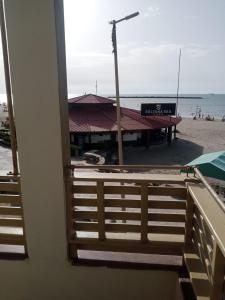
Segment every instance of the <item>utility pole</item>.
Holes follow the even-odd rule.
[[[178,70],[178,77],[177,88],[176,103],[176,118],[178,115],[178,107],[179,93],[180,77],[180,73],[181,57],[181,48],[179,54]]]
[[[180,72],[181,56],[181,48],[179,54],[178,69],[177,89],[176,100],[176,119],[178,116],[178,108],[179,94],[180,78]],[[176,124],[174,127],[174,139],[176,139]]]
[[[120,102],[119,83],[118,64],[117,47],[116,28],[116,24],[122,21],[130,19],[139,15],[139,12],[137,12],[118,20],[114,20],[109,23],[113,25],[112,32],[112,40],[114,57],[115,77],[116,98],[117,108],[117,127],[118,147],[119,165],[123,165],[123,150],[122,141],[121,122],[121,115]]]
[[[123,163],[123,152],[122,141],[121,122],[121,117],[120,102],[119,83],[118,65],[117,48],[116,29],[116,22],[114,19],[113,21],[112,37],[113,47],[114,59],[115,77],[116,97],[117,111],[117,127],[118,151],[119,161],[119,165],[122,165]]]

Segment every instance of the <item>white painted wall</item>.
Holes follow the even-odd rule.
[[[123,135],[123,141],[136,141],[138,137],[138,134],[136,133],[126,133],[124,134]]]
[[[67,260],[65,214],[65,199],[63,161],[67,157],[61,148],[66,139],[62,140],[61,131],[66,125],[62,123],[61,117],[62,109],[59,88],[58,76],[57,55],[54,12],[54,0],[49,0],[5,0],[12,85],[15,109],[15,113],[22,184],[22,189],[28,250],[30,258],[24,261],[0,261],[0,300],[54,300],[71,299],[85,300],[96,299],[118,300],[122,299],[137,300],[147,299],[162,300],[169,300],[174,298],[177,275],[173,272],[112,269],[103,267],[83,267],[71,266]]]
[[[108,134],[101,134],[103,135],[97,134],[92,134],[91,137],[91,141],[92,143],[96,143],[100,142],[109,141],[111,138],[112,137]]]

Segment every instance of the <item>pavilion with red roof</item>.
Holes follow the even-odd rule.
[[[95,144],[105,143],[106,144],[116,144],[117,125],[116,102],[108,98],[103,97],[91,94],[86,94],[68,100],[69,106],[69,124],[71,144],[79,145],[82,149],[94,147]],[[172,128],[180,122],[181,118],[166,116],[155,116],[145,117],[141,115],[140,111],[123,107],[121,107],[121,131],[122,129],[123,142],[127,144],[140,144],[148,146],[155,139],[160,136],[165,136],[169,144],[172,140]]]

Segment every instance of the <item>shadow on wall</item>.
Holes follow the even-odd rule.
[[[124,150],[124,154],[125,164],[142,164],[157,165],[155,164],[164,165],[175,165],[173,164],[185,165],[199,156],[203,154],[203,147],[197,144],[187,140],[183,139],[178,139],[172,142],[171,146],[165,145],[150,146],[148,149],[141,147],[126,147]]]

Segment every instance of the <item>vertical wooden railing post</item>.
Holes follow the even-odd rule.
[[[141,186],[141,242],[143,243],[147,243],[148,241],[148,184],[146,183],[142,183]]]
[[[65,171],[65,175],[66,185],[65,183],[66,189],[66,199],[67,203],[66,207],[67,221],[67,239],[69,244],[68,247],[68,255],[70,259],[71,257],[74,261],[79,258],[78,257],[77,248],[75,244],[71,244],[70,241],[72,241],[77,238],[76,237],[76,231],[75,224],[73,216],[74,211],[73,198],[73,181],[71,181],[71,178],[73,178],[73,170],[71,170],[67,168]]]
[[[24,213],[23,204],[21,192],[21,182],[20,177],[17,176],[16,179],[19,185],[19,194],[21,198],[21,203],[22,219],[23,234],[24,238],[24,246],[25,254],[28,258],[28,251],[26,237],[25,222],[24,217]]]
[[[225,259],[218,245],[215,240],[213,249],[212,266],[212,278],[211,287],[210,300],[222,300],[223,296],[223,289],[225,270]]]
[[[187,190],[186,203],[186,213],[185,230],[185,244],[186,246],[191,244],[192,242],[192,235],[193,219],[194,207],[194,203],[192,198],[189,192]]]
[[[105,239],[105,217],[104,200],[104,182],[102,181],[98,181],[97,184],[97,201],[98,213],[98,217],[99,235],[99,240],[104,241]]]

